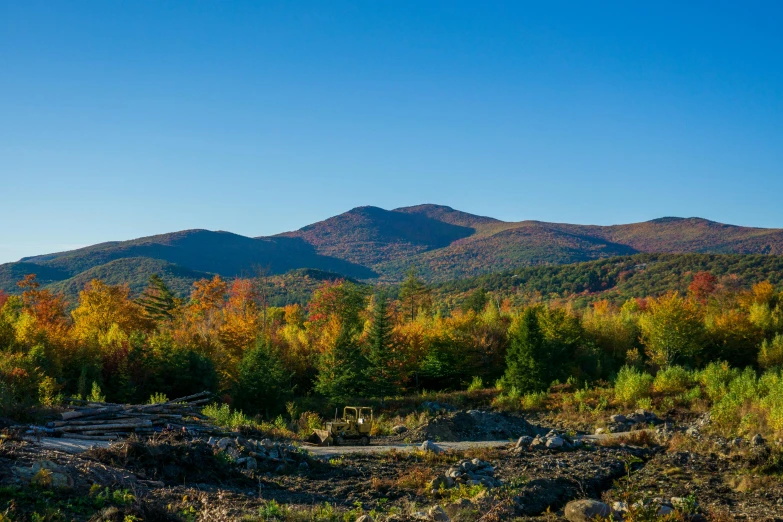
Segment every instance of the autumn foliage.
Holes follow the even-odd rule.
[[[86,396],[96,383],[110,401],[145,401],[152,393],[180,396],[205,389],[213,390],[248,412],[270,415],[283,410],[286,399],[319,396],[335,402],[362,397],[387,397],[424,389],[463,389],[475,378],[516,387],[520,392],[542,391],[554,381],[612,379],[624,365],[664,368],[673,365],[700,367],[714,361],[768,368],[783,363],[783,297],[766,281],[745,289],[705,272],[693,275],[687,292],[633,298],[619,304],[601,300],[579,310],[563,299],[546,304],[534,299],[514,305],[484,290],[473,292],[464,304],[439,302],[429,287],[412,272],[400,291],[388,293],[346,281],[328,281],[315,291],[307,306],[267,307],[260,278],[227,281],[218,276],[197,281],[187,299],[176,299],[160,278],[152,278],[148,290],[134,297],[126,286],[114,286],[95,279],[84,287],[75,303],[67,303],[63,296],[42,287],[31,274],[19,282],[19,295],[0,294],[0,409],[7,414],[33,404],[55,404],[60,396]]]

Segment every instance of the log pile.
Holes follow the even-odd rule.
[[[72,400],[73,408],[61,414],[62,420],[51,422],[46,425],[57,436],[74,439],[99,440],[114,440],[126,437],[131,434],[146,435],[164,431],[184,431],[203,434],[211,434],[217,430],[208,423],[208,419],[200,413],[199,407],[213,400],[213,395],[210,391],[192,395],[161,403],[141,405],[126,405]]]

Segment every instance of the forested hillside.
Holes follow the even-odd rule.
[[[768,281],[779,290],[783,290],[783,257],[758,255],[673,254],[639,254],[588,262],[557,266],[527,267],[438,284],[434,288],[436,293],[451,306],[458,306],[473,293],[481,290],[489,292],[499,299],[508,299],[516,303],[536,301],[569,299],[575,306],[581,307],[592,301],[604,299],[619,303],[636,296],[658,296],[670,291],[686,292],[696,273],[708,272],[715,276],[719,283],[733,290],[746,289],[762,281]]]
[[[42,285],[53,285],[71,295],[93,277],[115,282],[126,282],[138,292],[152,274],[159,273],[176,293],[183,293],[192,282],[206,274],[217,274],[226,278],[247,277],[257,273],[280,275],[296,269],[315,269],[373,283],[400,283],[412,267],[427,282],[442,282],[525,267],[543,267],[614,258],[642,253],[764,254],[783,255],[783,230],[732,226],[696,218],[664,218],[642,223],[610,226],[575,225],[532,221],[508,222],[463,212],[441,205],[420,205],[389,210],[372,207],[360,207],[295,231],[269,237],[251,238],[227,232],[189,230],[119,242],[109,242],[71,251],[25,258],[18,262],[0,265],[0,290],[17,293],[16,282],[26,274],[35,273]]]

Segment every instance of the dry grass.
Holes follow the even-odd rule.
[[[475,447],[464,451],[463,456],[464,458],[469,459],[477,458],[489,462],[507,458],[503,449],[499,447]]]
[[[684,452],[690,452],[703,453],[711,451],[710,445],[706,442],[676,431],[668,442],[667,451],[671,453]]]
[[[595,442],[596,445],[604,447],[616,447],[622,445],[650,447],[655,446],[659,444],[654,433],[644,430],[640,430],[636,431],[631,431],[620,436],[600,439]]]
[[[459,453],[450,450],[439,453],[437,453],[430,451],[415,450],[409,453],[414,460],[432,465],[441,465],[452,464],[460,460]]]
[[[420,466],[412,468],[401,475],[394,481],[394,485],[399,488],[411,490],[418,492],[423,492],[432,480],[434,477],[431,470]]]

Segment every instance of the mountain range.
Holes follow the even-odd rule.
[[[151,274],[159,273],[177,293],[185,294],[194,280],[218,274],[224,277],[253,276],[259,269],[270,274],[281,274],[298,269],[315,269],[317,273],[331,273],[360,280],[397,283],[413,267],[428,281],[439,282],[527,266],[558,265],[643,253],[783,254],[783,229],[753,228],[723,224],[699,218],[662,218],[640,223],[608,226],[581,225],[535,221],[508,222],[458,211],[446,206],[427,204],[387,210],[367,205],[293,231],[271,236],[253,238],[222,231],[188,230],[124,241],[108,242],[70,251],[24,258],[17,262],[0,265],[0,290],[16,292],[16,282],[26,274],[35,273],[43,284],[74,294],[88,281],[97,277],[113,284],[128,283],[134,292],[140,291]]]

